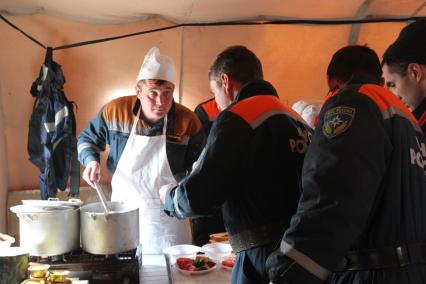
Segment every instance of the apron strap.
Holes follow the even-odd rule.
[[[166,116],[164,118],[163,130],[162,134],[165,135],[166,135],[167,127],[167,118],[168,114],[166,114]]]
[[[138,111],[135,118],[134,119],[130,134],[129,133],[129,138],[133,137],[135,136],[135,132],[138,120],[139,120],[141,110],[141,106],[138,110]]]

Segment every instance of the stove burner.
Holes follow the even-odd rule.
[[[100,284],[135,284],[139,283],[139,272],[143,258],[137,249],[113,255],[94,255],[80,250],[61,255],[45,257],[30,256],[30,261],[49,264],[51,270],[70,270],[68,277],[73,278],[78,278],[81,280],[89,280],[89,283]]]

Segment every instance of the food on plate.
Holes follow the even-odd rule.
[[[221,262],[222,266],[226,268],[230,268],[232,269],[235,263],[235,255],[233,255],[228,257],[227,257]]]
[[[183,257],[179,258],[176,259],[176,263],[179,269],[190,271],[200,271],[207,270],[211,269],[215,267],[216,263],[206,256],[198,255],[195,259]]]
[[[227,242],[229,241],[229,237],[227,232],[222,232],[220,233],[211,234],[210,236],[210,240],[208,241],[212,243],[217,242]]]

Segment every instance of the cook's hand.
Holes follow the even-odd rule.
[[[177,186],[179,184],[175,183],[169,183],[171,184],[167,184],[161,187],[160,186],[159,193],[160,199],[163,204],[165,204],[166,195],[168,190]]]
[[[95,161],[90,161],[92,162],[89,162],[83,172],[82,176],[83,178],[90,186],[95,187],[94,182],[99,182],[100,178],[100,166],[99,162]]]

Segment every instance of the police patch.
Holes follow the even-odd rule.
[[[329,110],[325,113],[324,118],[324,122],[322,128],[324,135],[328,138],[332,138],[337,136],[346,131],[350,126],[355,116],[355,108],[346,107],[340,106],[342,107],[336,107]]]

